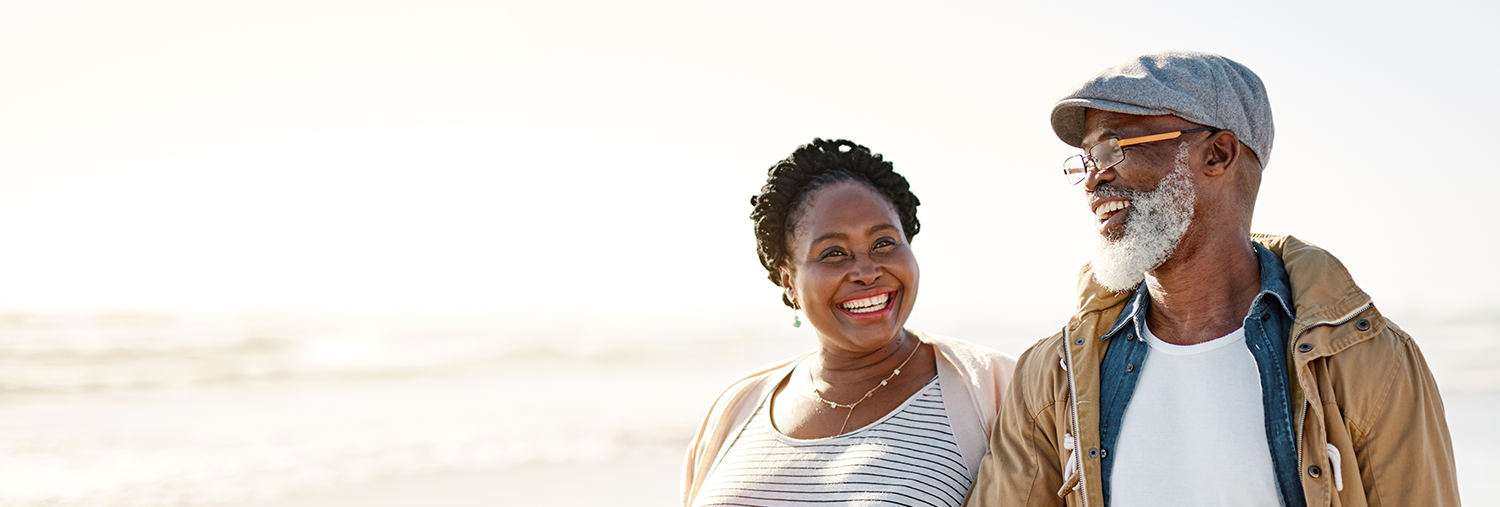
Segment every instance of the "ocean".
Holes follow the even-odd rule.
[[[675,502],[679,469],[676,461],[715,394],[742,371],[810,349],[814,342],[807,329],[793,330],[781,312],[738,311],[735,318],[629,313],[579,315],[557,309],[458,312],[263,310],[249,311],[41,311],[0,313],[0,506],[148,506],[271,505],[341,488],[358,488],[411,478],[456,475],[535,477],[535,470],[592,470],[596,474],[627,473],[651,477],[652,491],[617,503],[643,505]],[[1500,469],[1487,458],[1500,450],[1492,423],[1500,417],[1500,319],[1475,317],[1401,324],[1418,339],[1444,392],[1466,505],[1498,505]],[[981,328],[954,334],[1016,355],[1043,333],[1018,337]],[[531,481],[478,481],[469,487],[521,490],[567,486],[565,481],[544,478]],[[635,456],[660,456],[645,470]]]

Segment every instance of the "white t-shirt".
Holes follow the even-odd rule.
[[[1266,433],[1261,382],[1255,359],[1246,347],[1243,327],[1221,338],[1184,347],[1163,342],[1147,330],[1145,338],[1150,347],[1132,397],[1126,409],[1115,449],[1108,450],[1114,457],[1110,483],[1111,507],[1164,506],[1278,506],[1280,501]]]

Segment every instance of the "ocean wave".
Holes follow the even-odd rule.
[[[505,329],[500,326],[455,326],[443,320],[387,322],[352,319],[225,318],[115,315],[110,317],[13,315],[0,317],[0,394],[61,394],[127,390],[142,390],[251,383],[352,382],[415,377],[468,369],[501,369],[525,364],[648,365],[665,361],[692,360],[764,341],[754,333],[707,333],[721,338],[689,340],[678,337],[642,339],[576,329]]]
[[[581,463],[612,459],[646,447],[682,449],[716,388],[744,364],[726,368],[658,356],[659,367],[612,363],[606,358],[576,360],[574,355],[540,352],[542,363],[524,353],[484,367],[447,369],[418,376],[373,378],[358,382],[304,376],[296,381],[192,386],[177,390],[97,391],[58,396],[0,398],[6,416],[0,450],[0,505],[111,506],[137,505],[190,506],[273,498],[354,482],[455,471],[497,470],[537,463]]]
[[[283,351],[219,354],[215,355],[180,351],[115,351],[99,354],[65,354],[47,353],[16,357],[0,357],[0,394],[62,394],[214,386],[254,383],[352,382],[375,381],[450,374],[457,370],[503,369],[519,365],[567,365],[586,366],[633,365],[644,367],[680,361],[694,361],[729,350],[733,347],[698,347],[691,350],[680,349],[643,350],[637,346],[628,350],[576,349],[531,347],[477,354],[396,354],[400,361],[368,360],[334,363],[310,363],[298,359],[298,354]],[[427,355],[424,361],[411,355]]]

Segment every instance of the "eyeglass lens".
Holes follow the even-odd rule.
[[[1085,155],[1074,155],[1065,160],[1064,167],[1064,173],[1069,183],[1075,185],[1079,183],[1086,178],[1089,171],[1094,165],[1091,159]]]
[[[1075,185],[1086,179],[1089,172],[1107,169],[1121,162],[1124,158],[1122,149],[1117,138],[1109,138],[1090,147],[1088,155],[1075,155],[1067,159],[1064,166],[1064,173],[1070,183]]]
[[[1124,158],[1122,149],[1117,138],[1110,138],[1097,143],[1089,148],[1089,154],[1093,158],[1098,170],[1108,169],[1121,162]]]

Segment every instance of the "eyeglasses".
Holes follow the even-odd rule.
[[[1124,161],[1123,147],[1178,138],[1184,134],[1203,131],[1217,132],[1221,130],[1213,127],[1202,127],[1192,129],[1124,139],[1110,138],[1096,143],[1089,148],[1085,154],[1074,155],[1066,160],[1063,171],[1071,185],[1076,185],[1086,179],[1090,172],[1106,170]]]

